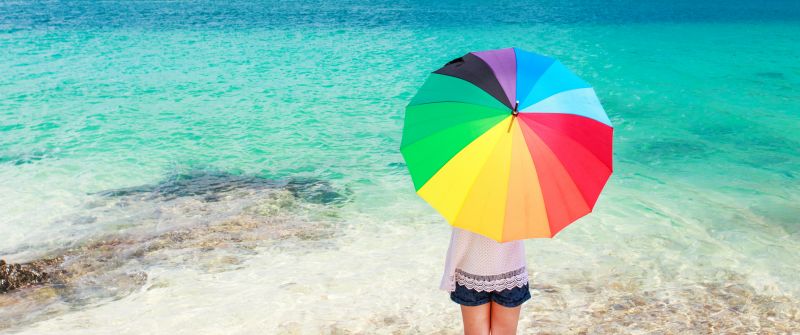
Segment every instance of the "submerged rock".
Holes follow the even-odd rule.
[[[205,201],[219,201],[220,194],[239,189],[261,190],[266,189],[285,189],[291,192],[295,196],[305,201],[321,204],[339,204],[345,202],[349,197],[349,190],[336,190],[328,181],[312,178],[298,177],[281,180],[269,179],[251,175],[239,175],[223,172],[200,170],[195,170],[185,173],[174,174],[154,185],[147,185],[109,190],[97,194],[110,197],[135,196],[140,196],[144,198],[170,200],[182,197],[200,197]]]
[[[771,334],[782,334],[800,331],[800,303],[788,296],[779,296],[758,293],[755,288],[748,284],[744,276],[732,272],[725,278],[720,278],[716,281],[683,284],[669,283],[660,287],[646,288],[639,282],[622,282],[612,279],[607,282],[582,279],[593,282],[573,291],[569,285],[559,289],[558,284],[531,286],[536,303],[530,305],[528,312],[532,318],[520,325],[520,329],[534,329],[538,332],[560,334],[612,334],[635,333],[684,334],[741,334],[748,333]],[[584,288],[591,285],[595,288],[588,290]]]
[[[22,288],[49,283],[58,278],[61,271],[58,270],[58,265],[64,260],[58,256],[58,258],[42,259],[26,263],[18,264],[8,263],[4,260],[0,258],[0,293],[6,293],[6,292]]]
[[[755,75],[759,77],[761,77],[773,79],[781,79],[785,78],[785,75],[781,72],[771,72],[767,71],[769,72],[756,72]]]
[[[325,181],[311,178],[294,178],[288,180],[284,186],[288,190],[295,196],[311,203],[324,204],[339,204],[349,200],[349,190],[341,191],[334,189],[330,183]]]
[[[58,315],[69,309],[100,303],[123,297],[147,285],[149,277],[145,269],[153,265],[191,266],[202,271],[215,272],[226,271],[237,267],[260,246],[305,249],[312,247],[323,248],[333,243],[332,239],[338,232],[336,206],[348,198],[326,182],[313,179],[296,179],[279,182],[255,177],[244,177],[225,174],[189,173],[172,178],[157,185],[114,190],[99,193],[78,216],[58,219],[65,224],[85,225],[89,223],[116,229],[111,232],[93,235],[71,243],[61,249],[52,251],[35,260],[16,264],[4,261],[0,264],[0,330]]]

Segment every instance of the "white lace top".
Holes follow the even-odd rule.
[[[478,291],[499,291],[516,287],[520,287],[529,282],[524,249],[524,242],[520,240],[500,243],[489,238],[457,227],[452,227],[452,234],[446,260],[444,273],[441,280],[440,289],[450,291],[455,291],[456,283]]]

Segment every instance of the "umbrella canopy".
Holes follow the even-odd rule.
[[[590,85],[571,72],[557,60],[516,48],[508,48],[478,52],[472,52],[451,61],[431,74],[406,108],[401,149],[417,193],[442,215],[451,225],[480,234],[501,242],[529,238],[552,237],[572,222],[591,212],[612,171],[612,125]]]

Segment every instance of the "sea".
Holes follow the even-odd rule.
[[[593,210],[551,239],[525,240],[533,298],[523,306],[518,329],[523,334],[800,333],[800,2],[775,0],[642,1],[638,0],[450,1],[387,0],[297,1],[48,1],[0,0],[0,257],[10,264],[50,264],[47,281],[0,294],[0,334],[458,334],[461,330],[460,310],[439,287],[451,228],[437,212],[417,196],[399,150],[405,107],[432,70],[471,51],[516,47],[554,57],[593,86],[614,127],[614,171]]]

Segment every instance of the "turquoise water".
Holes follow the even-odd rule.
[[[0,300],[0,315],[24,315],[5,327],[30,333],[167,331],[173,329],[299,332],[394,330],[415,332],[458,331],[460,315],[444,293],[436,291],[449,233],[443,220],[415,194],[399,151],[403,109],[429,72],[465,52],[514,46],[556,57],[593,85],[615,127],[615,170],[593,213],[566,229],[556,240],[526,241],[536,298],[523,313],[521,326],[531,332],[600,332],[632,328],[649,331],[666,329],[702,332],[702,321],[733,332],[756,328],[778,331],[797,321],[798,274],[800,254],[800,153],[800,46],[800,6],[795,2],[676,2],[658,5],[624,0],[602,5],[579,1],[526,4],[518,2],[474,3],[363,2],[309,3],[235,2],[228,4],[164,2],[40,3],[0,2],[0,257],[20,263],[104,236],[147,233],[222,222],[264,195],[257,192],[209,204],[190,196],[175,201],[153,198],[120,201],[98,195],[116,189],[162,184],[183,174],[218,174],[278,180],[313,177],[347,200],[337,204],[310,201],[287,219],[310,225],[323,219],[335,227],[335,236],[313,242],[293,239],[230,253],[240,261],[217,272],[203,267],[209,261],[180,247],[153,261],[115,255],[121,265],[113,271],[146,273],[147,279],[124,294],[111,296],[90,285],[76,303],[58,292],[37,301],[49,312],[39,316],[20,304]],[[671,313],[647,308],[667,304],[683,312]],[[385,296],[386,285],[403,291],[392,300]],[[179,306],[178,321],[166,322]]]

